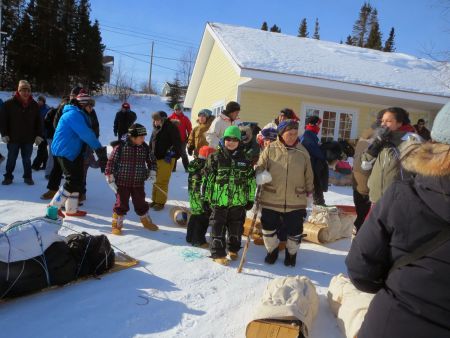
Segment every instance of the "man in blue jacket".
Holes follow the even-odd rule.
[[[72,99],[69,105],[64,106],[63,111],[55,132],[52,144],[52,152],[55,159],[61,167],[65,178],[65,183],[60,188],[48,206],[56,206],[60,209],[65,202],[66,216],[85,216],[87,212],[78,210],[78,203],[79,195],[83,188],[83,167],[84,153],[86,149],[86,144],[96,152],[102,172],[104,172],[107,160],[106,147],[102,147],[90,125],[90,120],[80,107],[80,103],[78,99]],[[83,100],[86,100],[86,95],[83,95]],[[63,216],[62,212],[59,210],[59,215]],[[94,105],[92,98],[92,104]]]

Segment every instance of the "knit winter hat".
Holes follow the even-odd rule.
[[[122,104],[122,108],[126,109],[130,109],[131,108],[129,103],[127,102],[125,102]]]
[[[95,104],[95,100],[91,98],[92,97],[87,94],[83,93],[80,93],[76,98],[78,102],[81,106],[90,105],[93,107]]]
[[[31,91],[31,86],[29,82],[25,80],[20,80],[18,86],[18,91],[20,91],[22,89],[27,89]]]
[[[183,110],[183,108],[182,104],[177,103],[177,104],[174,105],[174,110]]]
[[[147,134],[146,128],[143,125],[136,123],[132,125],[131,125],[129,129],[128,130],[128,135],[131,137],[146,136]]]
[[[273,141],[277,139],[277,130],[273,128],[266,128],[261,130],[261,134],[263,138],[263,139],[267,139]]]
[[[281,135],[285,132],[294,129],[299,129],[299,125],[297,121],[289,119],[288,119],[280,122],[277,129],[278,135],[282,136]]]
[[[198,116],[198,117],[203,116],[207,117],[207,118],[211,116],[212,115],[212,111],[208,109],[203,109],[199,111]]]
[[[441,143],[450,144],[450,102],[448,102],[438,113],[434,121],[433,126],[431,133],[431,138],[435,141]]]
[[[70,95],[74,96],[78,96],[81,93],[85,93],[84,89],[78,86],[77,86],[73,88],[72,89],[70,93]]]
[[[207,146],[202,146],[199,150],[199,158],[201,159],[205,159],[211,154],[215,152],[215,149],[211,147]]]
[[[235,138],[241,141],[241,133],[240,129],[236,126],[232,125],[234,126],[231,126],[227,127],[224,133],[223,138],[224,139],[228,137],[231,138]]]
[[[234,101],[230,101],[226,106],[224,113],[226,115],[227,115],[234,112],[239,111],[240,111],[241,107],[240,107],[239,103],[238,103]]]

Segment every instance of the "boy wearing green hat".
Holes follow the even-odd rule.
[[[256,185],[255,180],[255,173],[250,162],[247,158],[239,145],[241,141],[241,132],[237,126],[230,126],[225,130],[223,138],[220,140],[217,152],[209,156],[204,170],[203,181],[203,195],[206,207],[211,209],[210,223],[211,227],[211,256],[215,262],[225,265],[228,265],[227,251],[231,260],[237,260],[239,250],[241,246],[241,238],[246,214],[246,210],[250,210],[253,206]]]

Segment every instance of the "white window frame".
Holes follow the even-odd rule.
[[[225,108],[225,100],[221,100],[216,102],[212,105],[211,110],[214,116],[217,117]]]
[[[306,114],[307,109],[319,110],[319,116],[323,121],[323,115],[324,111],[329,111],[336,112],[336,121],[334,133],[333,138],[335,141],[338,140],[339,130],[340,114],[353,114],[352,125],[350,135],[350,139],[357,139],[358,129],[359,110],[352,108],[348,108],[337,106],[323,105],[311,103],[304,103],[301,107],[300,126],[300,130],[304,130],[305,126],[305,122]],[[317,136],[321,139],[322,135],[322,128]]]

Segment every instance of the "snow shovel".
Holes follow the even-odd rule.
[[[239,273],[241,273],[245,260],[246,255],[249,247],[249,245],[251,238],[252,233],[255,226],[257,217],[259,210],[259,205],[261,189],[261,185],[257,186],[255,201],[256,200],[254,213],[252,221],[249,232],[248,233],[246,242],[239,265],[237,271]]]

